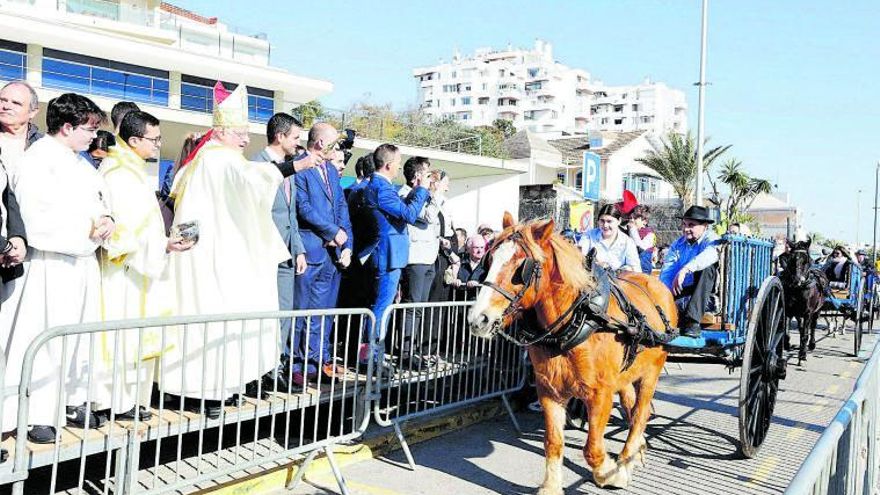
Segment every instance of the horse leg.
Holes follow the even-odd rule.
[[[636,402],[636,392],[633,384],[627,384],[618,392],[621,406],[625,414],[625,419],[630,426],[632,426],[633,420],[633,412]]]
[[[592,394],[588,401],[589,419],[589,427],[587,443],[584,449],[584,455],[588,465],[592,468],[593,478],[598,487],[610,486],[620,488],[626,487],[629,482],[629,472],[620,470],[617,464],[607,453],[604,440],[604,435],[613,405],[612,392],[606,386]]]
[[[662,362],[657,366],[646,370],[639,383],[637,401],[634,408],[632,424],[625,444],[618,459],[618,465],[632,474],[635,462],[644,468],[647,445],[645,437],[645,431],[651,412],[651,406],[662,368]]]
[[[808,323],[807,326],[809,330],[810,334],[808,349],[811,351],[815,350],[816,345],[815,340],[815,334],[817,323],[818,317],[818,313],[809,313],[807,319]]]
[[[802,365],[802,362],[806,360],[807,356],[807,350],[809,331],[806,327],[808,320],[803,317],[805,316],[798,316],[797,319],[799,331],[800,338],[800,342],[798,352],[798,366]]]
[[[537,495],[562,495],[562,472],[564,441],[565,406],[548,396],[540,396],[539,398],[544,415],[545,423],[545,437],[544,441],[545,455],[545,477]]]

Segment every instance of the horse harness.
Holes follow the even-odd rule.
[[[627,283],[639,289],[650,298],[644,288],[633,282],[614,276],[612,272],[587,262],[586,268],[592,271],[597,283],[593,290],[582,292],[568,309],[542,331],[533,314],[524,314],[512,333],[500,332],[501,336],[519,346],[539,345],[554,356],[570,351],[598,331],[608,331],[623,334],[626,338],[623,370],[632,364],[640,348],[661,345],[676,337],[664,312],[657,304],[655,307],[665,327],[665,333],[656,332],[648,323],[645,315],[633,305],[620,286],[620,282]],[[523,287],[515,294],[492,282],[486,281],[481,284],[500,294],[511,303],[502,314],[502,322],[522,309],[522,300],[529,289],[534,285],[537,291],[542,274],[542,267],[528,247],[520,232],[515,232],[507,239],[513,242],[527,255],[516,276]],[[609,296],[615,298],[626,317],[625,321],[611,317],[608,313]]]

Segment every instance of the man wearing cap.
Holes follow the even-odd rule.
[[[177,173],[171,194],[175,199],[174,226],[180,226],[197,222],[199,241],[192,249],[171,258],[169,268],[176,291],[176,315],[186,315],[271,311],[278,310],[277,270],[278,264],[292,257],[273,220],[272,207],[283,178],[294,173],[294,162],[271,163],[247,161],[242,154],[249,142],[247,93],[241,84],[230,94],[219,83],[215,88],[214,120],[210,138],[200,145],[193,158]],[[199,398],[205,399],[204,413],[211,419],[220,415],[221,402],[244,388],[246,395],[255,396],[258,390],[258,377],[275,368],[279,351],[278,320],[248,320],[234,326],[221,323],[185,326],[170,340],[160,385],[162,392],[189,398],[183,405],[188,410],[202,411]]]
[[[660,279],[672,292],[681,310],[680,321],[681,334],[688,337],[699,338],[701,330],[700,323],[717,278],[719,257],[718,248],[720,238],[709,228],[714,221],[710,216],[707,208],[699,206],[691,206],[680,219],[683,235],[670,246],[664,260],[660,275]]]

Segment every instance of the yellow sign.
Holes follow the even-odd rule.
[[[580,232],[585,232],[593,227],[593,203],[588,201],[583,202],[574,202],[570,203],[570,224],[571,228]]]

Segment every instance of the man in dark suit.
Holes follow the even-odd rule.
[[[305,272],[296,277],[295,302],[296,309],[323,309],[336,307],[339,288],[339,270],[349,267],[352,254],[352,233],[347,204],[340,184],[337,169],[330,160],[342,158],[340,152],[334,148],[338,138],[338,132],[328,123],[317,123],[310,129],[306,150],[320,162],[313,168],[297,174],[295,180],[296,188],[298,221],[307,264]],[[307,336],[300,348],[295,350],[301,355],[307,376],[316,376],[319,371],[329,378],[343,378],[345,370],[331,361],[330,333],[332,329],[332,318],[316,317],[296,320],[296,332]],[[298,365],[294,361],[294,373]]]
[[[430,175],[422,174],[414,180],[412,191],[404,198],[400,197],[392,183],[399,173],[401,161],[401,154],[397,147],[390,144],[382,144],[375,150],[373,156],[376,170],[365,189],[365,206],[371,213],[375,223],[373,241],[366,244],[358,251],[357,256],[370,270],[375,286],[375,294],[371,308],[377,320],[373,333],[383,340],[385,335],[385,327],[381,325],[382,316],[387,307],[392,303],[397,291],[402,269],[407,265],[409,258],[409,242],[407,226],[415,223],[429,196],[428,188],[431,181]],[[373,359],[380,363],[381,350],[377,348]]]
[[[307,267],[305,251],[299,231],[296,204],[296,189],[290,177],[286,177],[277,191],[272,208],[272,214],[274,222],[291,255],[291,259],[281,263],[278,267],[277,281],[279,304],[279,309],[285,311],[294,309],[295,276],[303,274]],[[295,172],[301,172],[315,166],[315,157],[304,153],[297,155],[296,150],[303,125],[294,117],[285,113],[277,113],[270,118],[267,124],[267,146],[252,160],[256,161],[280,163],[293,156]],[[291,319],[282,319],[281,324],[281,363],[276,374],[279,381],[278,390],[288,389],[287,377],[292,348],[296,348],[300,345],[301,335],[296,334],[291,337]],[[267,381],[266,386],[270,389],[274,389],[274,378],[271,384]],[[299,380],[302,385],[301,370]]]
[[[368,154],[359,158],[356,163],[355,168],[358,175],[358,181],[344,190],[348,204],[353,236],[353,248],[355,253],[360,252],[366,244],[374,242],[377,231],[374,218],[365,205],[365,194],[369,179],[375,171],[372,154]],[[343,275],[343,286],[340,293],[340,307],[352,307],[356,308],[367,307],[374,301],[369,289],[365,290],[371,286],[364,268],[358,257],[354,257],[350,266]]]

